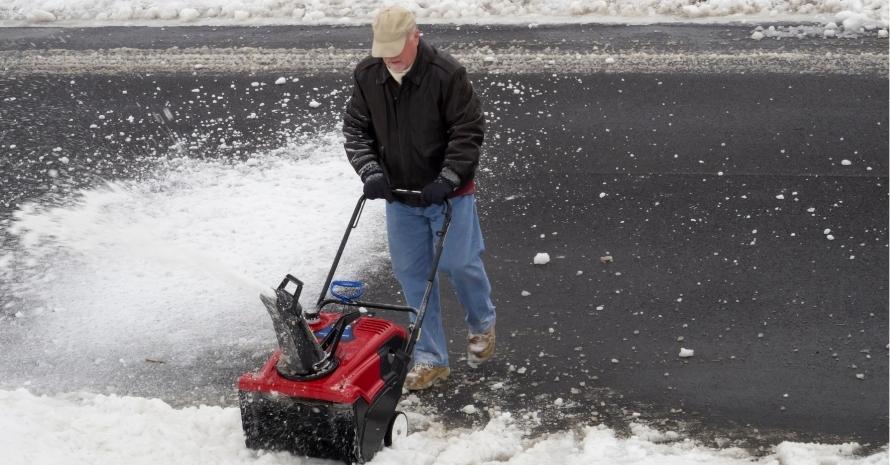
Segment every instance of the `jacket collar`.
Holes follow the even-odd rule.
[[[431,46],[429,45],[421,38],[419,42],[417,55],[413,64],[408,73],[404,76],[403,81],[410,80],[415,86],[419,85],[434,52]],[[376,84],[384,84],[391,76],[382,59],[379,59],[381,64],[379,73]]]

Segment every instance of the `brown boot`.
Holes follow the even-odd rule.
[[[437,366],[420,363],[417,363],[408,374],[404,385],[405,389],[412,391],[423,390],[431,387],[448,378],[450,374],[450,368],[446,366]]]
[[[495,348],[495,329],[493,325],[489,330],[481,334],[475,334],[469,333],[468,337],[467,356],[468,363],[471,367],[475,367],[488,360],[493,356]]]

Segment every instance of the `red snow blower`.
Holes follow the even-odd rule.
[[[300,455],[362,463],[371,460],[377,452],[407,434],[407,417],[396,409],[412,359],[411,355],[420,332],[451,216],[451,205],[447,200],[444,206],[445,218],[437,236],[434,257],[420,308],[360,301],[366,286],[359,281],[333,281],[334,276],[352,229],[357,227],[366,199],[363,195],[357,203],[315,308],[304,312],[298,300],[304,283],[288,274],[275,290],[275,297],[261,295],[261,299],[272,319],[279,347],[259,371],[242,375],[237,381],[243,428],[248,448],[287,451]],[[375,316],[370,310],[406,312],[415,316],[407,329],[395,322]],[[420,195],[415,191],[394,190],[399,195]]]

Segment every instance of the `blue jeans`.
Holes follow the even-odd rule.
[[[479,334],[491,328],[495,321],[495,309],[490,298],[491,288],[481,257],[484,245],[476,208],[475,195],[465,195],[451,199],[453,207],[452,218],[439,265],[439,271],[449,276],[459,300],[465,311],[465,319],[470,333]],[[434,254],[436,232],[440,229],[444,218],[443,206],[413,207],[397,202],[387,203],[386,216],[389,246],[393,270],[402,287],[408,305],[416,308],[420,306]],[[434,282],[420,337],[414,349],[414,362],[447,367],[449,362],[446,336],[442,322],[438,276]]]

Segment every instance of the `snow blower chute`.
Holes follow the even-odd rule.
[[[396,409],[410,364],[412,351],[419,335],[451,217],[451,204],[445,201],[445,219],[437,237],[434,258],[420,308],[360,301],[366,285],[356,281],[334,281],[333,278],[352,229],[357,227],[366,199],[363,195],[357,203],[315,308],[304,313],[298,300],[304,283],[288,274],[276,289],[274,297],[262,295],[261,299],[272,319],[279,346],[259,371],[242,375],[237,382],[243,427],[247,446],[254,449],[281,450],[300,455],[362,463],[370,460],[381,449],[407,434],[407,417]],[[413,313],[413,323],[406,328],[395,322],[373,315],[371,310]],[[419,195],[416,191],[395,190],[399,195]]]

